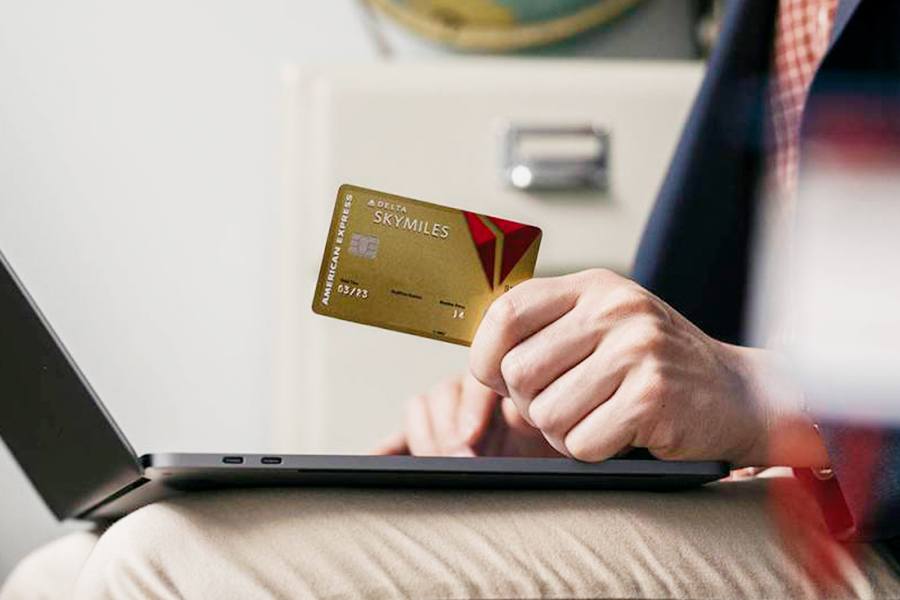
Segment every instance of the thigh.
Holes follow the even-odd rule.
[[[825,591],[807,569],[806,557],[797,555],[797,545],[783,544],[770,513],[768,481],[718,483],[703,489],[673,493],[544,491],[420,491],[305,489],[250,490],[189,495],[142,509],[117,523],[101,539],[82,573],[78,589],[86,597],[204,597],[237,598],[272,597],[633,598],[880,596],[900,594],[900,584],[869,546],[846,547],[830,540],[815,506],[799,494],[787,504],[788,517],[808,521],[808,539],[815,542],[817,556],[827,553],[838,566],[837,586]]]
[[[84,563],[96,544],[99,535],[93,532],[83,531],[69,534],[45,545],[31,553],[20,562],[9,576],[0,589],[0,600],[61,600],[71,598],[75,587],[75,583]]]

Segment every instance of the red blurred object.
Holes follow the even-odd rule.
[[[853,490],[855,505],[862,508],[860,515],[864,519],[878,509],[872,501],[873,484],[878,473],[878,466],[881,460],[882,434],[876,429],[846,428],[837,433],[832,440],[839,449],[840,455],[852,459],[854,467],[841,483],[834,477],[823,479],[809,469],[795,469],[794,474],[803,485],[803,489],[814,498],[832,535],[839,539],[847,539],[859,532],[847,505],[844,490]],[[823,591],[833,590],[843,583],[840,561],[844,558],[836,551],[834,541],[822,536],[816,524],[819,516],[810,514],[798,518],[796,506],[802,502],[797,496],[797,487],[790,480],[776,478],[772,480],[769,501],[773,518],[778,527],[785,549]],[[842,550],[852,551],[855,546],[841,546]]]

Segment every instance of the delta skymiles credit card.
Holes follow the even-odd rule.
[[[481,319],[493,300],[517,284],[532,277],[542,234],[537,227],[344,184],[339,189],[316,288],[312,309],[318,314],[464,345],[471,343]]]

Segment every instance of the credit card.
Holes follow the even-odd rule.
[[[485,312],[495,298],[533,275],[542,234],[537,227],[350,185],[343,185],[339,189],[312,306],[314,312],[322,315],[469,346]]]

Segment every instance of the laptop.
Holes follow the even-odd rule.
[[[488,457],[464,458],[344,455],[220,454],[154,453],[138,456],[0,252],[0,436],[56,518],[96,521],[114,520],[148,504],[180,494],[195,493],[213,489],[283,486],[498,488],[632,489],[665,490],[693,487],[722,478],[729,472],[727,463],[700,461],[659,461],[645,454],[590,464],[563,458],[538,458]]]

